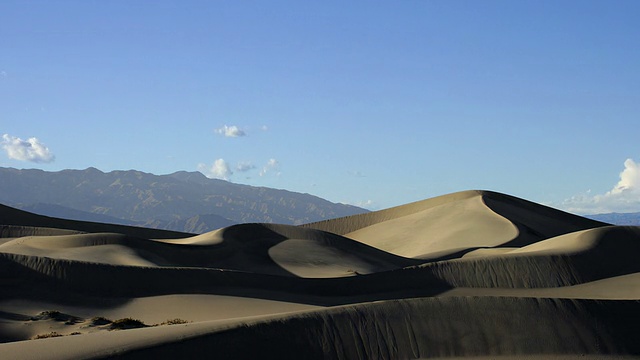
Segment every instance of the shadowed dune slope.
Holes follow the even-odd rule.
[[[193,235],[187,233],[138,227],[113,224],[108,224],[62,219],[40,215],[24,211],[0,204],[0,225],[8,225],[72,230],[91,233],[100,232],[111,232],[124,234],[146,238],[156,238],[160,239],[169,238],[181,238]]]
[[[424,298],[368,303],[265,319],[249,319],[236,324],[214,323],[190,324],[168,329],[155,328],[132,330],[126,337],[121,333],[93,334],[40,340],[29,347],[21,347],[19,343],[6,344],[4,349],[8,354],[23,351],[24,358],[34,359],[49,350],[50,359],[85,358],[116,359],[164,358],[182,358],[287,359],[405,359],[489,356],[537,356],[543,358],[565,355],[599,354],[601,359],[613,354],[636,354],[640,352],[640,344],[636,341],[640,331],[637,301],[607,301],[518,298],[462,297],[458,298]]]
[[[505,246],[525,246],[541,240],[577,231],[611,225],[605,223],[564,212],[556,209],[511,196],[494,192],[484,191],[482,193],[483,201],[488,208],[513,223],[518,229],[518,236]]]
[[[467,258],[421,265],[419,267],[429,269],[435,277],[445,282],[452,287],[521,288],[547,288],[571,286],[611,277],[640,272],[640,262],[636,260],[640,254],[640,227],[628,227],[608,226],[559,236],[499,255]]]
[[[175,345],[152,347],[123,354],[116,358],[132,359],[142,356],[166,356],[168,351],[177,356],[202,356],[205,349],[222,357],[259,358],[267,354],[280,359],[395,359],[468,356],[579,354],[598,353],[602,354],[637,353],[640,349],[637,337],[640,333],[640,316],[633,312],[638,306],[638,302],[609,302],[550,299],[472,298],[427,299],[396,300],[341,308],[291,317],[278,321],[270,321],[234,328],[217,333],[185,340]],[[253,339],[251,346],[246,346],[245,338]]]

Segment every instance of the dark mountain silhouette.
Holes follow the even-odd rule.
[[[164,229],[193,233],[200,233],[239,223],[261,222],[296,225],[366,212],[367,210],[353,206],[333,203],[312,195],[276,189],[236,184],[221,180],[207,178],[202,173],[181,171],[166,175],[156,175],[135,170],[104,172],[94,168],[53,172],[31,169],[0,168],[0,203],[39,214],[61,218]]]

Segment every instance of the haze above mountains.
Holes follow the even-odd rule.
[[[239,223],[275,223],[296,225],[367,212],[367,210],[349,205],[333,203],[312,195],[269,188],[236,184],[221,180],[208,178],[198,172],[181,171],[166,175],[155,175],[134,170],[105,172],[93,168],[52,172],[32,169],[22,170],[11,168],[0,168],[0,203],[27,211],[43,215],[67,219],[145,227],[191,233],[202,233]]]

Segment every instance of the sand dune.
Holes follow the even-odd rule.
[[[74,230],[80,232],[112,232],[125,234],[147,238],[182,238],[193,235],[191,234],[171,231],[112,224],[106,224],[55,218],[31,213],[0,204],[0,217],[3,221],[0,225],[7,225],[37,228],[45,228],[41,231],[51,231],[48,229],[59,229]]]
[[[445,257],[457,257],[465,252],[479,248],[491,248],[509,246],[524,246],[550,237],[590,228],[607,225],[603,223],[580,217],[506,195],[487,191],[464,191],[379,211],[304,225],[306,227],[319,229],[343,235],[401,256],[433,260]]]
[[[316,230],[284,225],[260,224],[243,224],[188,238],[156,241],[113,233],[99,233],[14,237],[0,244],[0,253],[24,255],[30,258],[46,257],[51,259],[68,260],[100,264],[152,267],[181,267],[223,269],[263,274],[309,277],[328,277],[351,276],[401,268],[415,264],[415,261],[398,257],[348,238]]]
[[[611,226],[499,193],[483,191],[465,191],[375,212],[294,227],[274,224],[242,224],[195,236],[105,224],[85,223],[43,217],[0,206],[0,353],[16,359],[124,358],[233,358],[388,359],[476,357],[629,357],[640,356],[640,228]],[[114,320],[132,317],[140,322]]]

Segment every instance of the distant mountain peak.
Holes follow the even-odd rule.
[[[200,172],[196,171],[191,172],[185,171],[179,171],[166,175],[164,175],[184,182],[193,183],[204,185],[217,180],[208,178]]]
[[[92,173],[98,173],[103,174],[105,173],[100,170],[94,167],[89,167],[84,170],[84,171]]]

